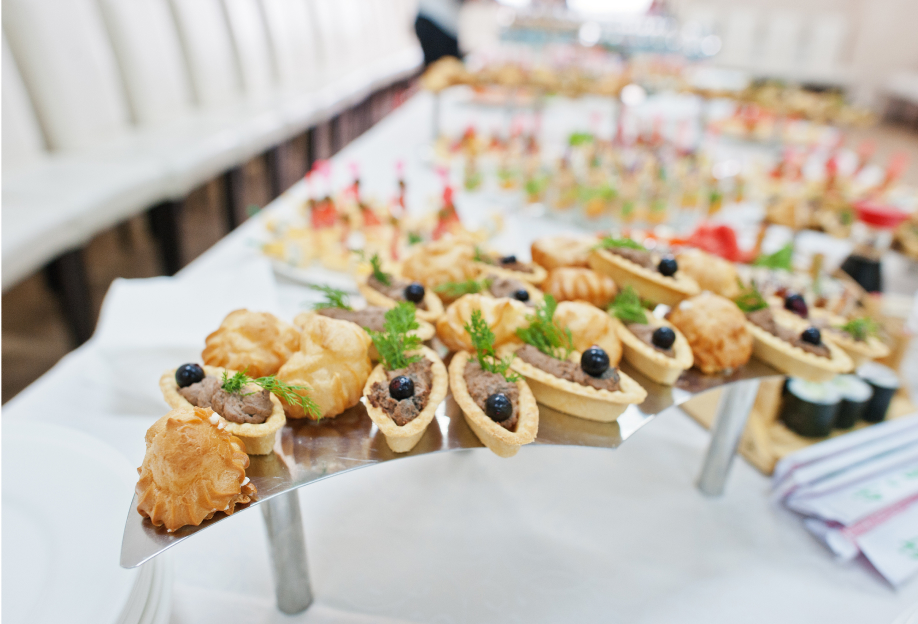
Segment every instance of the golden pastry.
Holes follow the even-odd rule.
[[[559,301],[572,301],[576,300],[585,301],[601,308],[605,308],[616,295],[617,289],[614,281],[607,276],[587,268],[566,267],[553,269],[549,272],[546,280],[542,283],[541,288],[544,293],[552,294]]]
[[[359,402],[363,387],[372,369],[369,353],[371,340],[365,331],[353,323],[317,315],[301,319],[300,349],[292,355],[277,373],[277,378],[292,385],[305,386],[318,407],[318,415],[305,412],[300,405],[283,402],[287,418],[326,418],[336,416]]]
[[[257,492],[244,473],[250,464],[244,443],[226,430],[222,420],[209,409],[185,407],[174,409],[154,423],[146,433],[146,452],[142,465],[138,470],[140,477],[135,489],[138,499],[137,511],[143,516],[149,518],[154,526],[165,526],[167,531],[173,532],[187,525],[197,526],[221,511],[229,515],[233,513],[236,505],[248,503]]]
[[[479,271],[473,265],[475,246],[466,239],[450,236],[436,241],[414,245],[402,264],[402,274],[405,278],[418,281],[430,290],[442,284],[449,282],[462,282],[477,276]]]
[[[732,370],[746,364],[751,356],[753,349],[753,341],[751,333],[747,329],[745,317],[740,309],[730,300],[710,292],[706,292],[685,300],[676,306],[668,315],[668,321],[683,334],[688,342],[693,354],[694,365],[704,373],[709,374]]]
[[[680,271],[697,282],[700,288],[731,299],[739,295],[738,275],[736,270],[731,262],[718,256],[694,248],[680,252],[676,257]]]
[[[202,353],[204,364],[236,370],[245,370],[250,376],[259,377],[275,374],[289,357],[299,348],[299,332],[292,326],[269,313],[251,312],[245,309],[232,311],[223,321],[218,329],[206,338],[206,346]]]
[[[637,291],[642,299],[673,306],[683,299],[697,294],[701,290],[695,280],[679,271],[676,261],[671,258],[662,258],[657,254],[646,249],[629,239],[620,239],[606,238],[603,242],[606,247],[595,248],[591,252],[589,261],[591,268],[612,278],[620,289],[630,285]]]
[[[585,302],[559,302],[554,317],[558,324],[569,329],[572,336],[574,349],[581,353],[593,345],[603,349],[607,354],[612,366],[617,366],[622,356],[622,344],[617,332],[617,328],[612,318],[605,312],[587,303]]]
[[[563,267],[574,267],[589,268],[590,249],[598,243],[595,239],[564,236],[539,238],[531,244],[531,254],[533,261],[549,271]]]
[[[219,414],[227,432],[240,438],[245,444],[246,452],[250,455],[265,455],[273,451],[276,433],[286,422],[283,405],[275,395],[268,393],[271,409],[269,416],[260,422],[233,422]],[[200,392],[188,391],[183,393],[176,380],[176,369],[162,374],[159,384],[165,400],[173,409],[195,407],[213,407],[212,401],[213,391],[206,398]],[[231,377],[237,372],[217,367],[204,366],[203,370],[206,376],[217,380],[218,387],[224,373]],[[254,385],[246,388],[246,392],[256,393],[261,392],[263,388]],[[185,394],[190,395],[196,404],[189,401]],[[199,383],[203,386],[207,383],[203,380]],[[202,397],[205,405],[200,405]]]
[[[481,312],[485,321],[495,335],[495,345],[499,346],[515,339],[515,331],[526,324],[525,317],[531,310],[520,301],[505,298],[497,299],[479,294],[470,294],[462,297],[449,306],[444,314],[436,323],[437,335],[446,347],[453,351],[472,350],[472,345],[464,326],[471,320],[472,315],[476,310]]]

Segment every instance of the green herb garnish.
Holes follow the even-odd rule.
[[[349,297],[344,291],[336,289],[326,285],[311,285],[310,288],[323,293],[326,296],[324,301],[313,304],[313,309],[339,308],[346,310],[352,310],[349,304]]]
[[[421,339],[415,334],[408,333],[419,328],[415,315],[415,306],[408,302],[402,302],[385,313],[384,327],[382,332],[367,330],[376,348],[385,369],[390,371],[404,368],[421,359],[419,355],[407,355],[408,352],[416,350],[421,346]]]
[[[461,297],[466,294],[473,294],[487,291],[490,287],[493,281],[489,278],[484,278],[480,280],[471,279],[459,282],[452,281],[436,286],[434,290],[438,293],[442,293],[447,297],[455,299]]]
[[[247,384],[252,383],[277,396],[284,402],[291,405],[299,405],[304,411],[318,418],[321,412],[318,405],[309,397],[304,394],[301,394],[297,391],[308,391],[309,387],[289,384],[278,379],[274,375],[254,379],[247,376],[245,371],[235,373],[232,377],[228,377],[227,372],[223,371],[221,387],[225,392],[232,394],[239,394]],[[247,396],[254,393],[247,393],[242,396]]]
[[[474,252],[473,259],[475,262],[479,262],[487,264],[494,264],[493,259],[487,254],[481,251],[481,249],[476,245],[474,248]]]
[[[618,238],[610,236],[602,238],[598,247],[603,248],[627,248],[641,250],[645,250],[644,246],[629,238]]]
[[[569,137],[569,146],[578,146],[590,143],[592,143],[594,139],[593,135],[591,133],[581,132],[573,132]]]
[[[474,310],[471,316],[470,322],[464,325],[464,329],[469,335],[479,364],[483,370],[503,376],[507,382],[517,382],[521,378],[509,370],[511,362],[514,356],[513,354],[502,360],[497,357],[494,346],[495,336],[488,325],[484,320],[480,310]]]
[[[414,245],[422,242],[424,240],[419,233],[415,232],[408,232],[408,245]]]
[[[560,360],[567,360],[573,350],[572,335],[569,328],[561,328],[553,319],[557,306],[557,302],[551,294],[546,294],[541,305],[536,308],[533,315],[528,315],[529,327],[517,329],[516,335],[526,343],[535,347],[543,353]]]
[[[646,311],[642,305],[638,292],[630,285],[624,288],[616,297],[610,305],[608,309],[609,313],[623,322],[627,324],[633,323],[642,324],[647,324],[647,320]]]
[[[387,286],[391,285],[390,275],[382,271],[381,264],[381,260],[377,254],[374,254],[370,260],[370,265],[371,263],[373,277],[382,284]]]
[[[869,317],[862,317],[853,319],[842,325],[835,328],[850,334],[856,341],[863,341],[872,336],[877,336],[879,331],[879,325],[875,320]]]
[[[793,243],[789,243],[777,251],[768,255],[760,255],[753,263],[754,266],[759,266],[788,271],[792,271],[792,258],[794,250]]]
[[[758,310],[767,308],[768,305],[764,298],[752,280],[748,286],[744,285],[740,280],[737,280],[741,291],[734,301],[741,311],[747,314]]]

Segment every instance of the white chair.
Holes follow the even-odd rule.
[[[790,79],[795,79],[799,71],[799,66],[801,59],[802,29],[803,23],[802,16],[798,13],[786,11],[776,11],[768,17],[766,24],[759,55],[755,67],[756,73],[763,76]]]
[[[259,0],[224,0],[224,6],[232,35],[237,60],[240,70],[244,90],[251,96],[257,97],[261,96],[270,97],[276,89],[278,82],[277,74],[273,62],[270,43]]]

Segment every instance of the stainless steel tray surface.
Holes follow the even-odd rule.
[[[359,404],[335,418],[316,422],[306,420],[287,422],[271,455],[253,457],[246,473],[258,490],[257,500],[235,512],[234,516],[284,493],[328,477],[390,460],[438,452],[483,447],[466,423],[456,403],[450,397],[437,409],[435,418],[418,444],[409,453],[395,454],[389,449],[383,436],[369,418],[363,405]],[[656,384],[623,362],[621,369],[648,390],[648,398],[640,405],[632,405],[612,424],[579,419],[540,405],[539,429],[535,444],[616,448],[652,419],[670,407],[679,405],[704,392],[739,381],[779,376],[777,370],[752,359],[747,365],[726,376],[704,375],[693,369],[685,372],[673,388]],[[137,499],[135,494],[126,522],[121,553],[121,566],[128,568],[136,567],[195,534],[232,517],[221,513],[197,527],[185,527],[173,533],[154,526],[136,511]]]

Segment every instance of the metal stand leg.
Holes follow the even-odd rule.
[[[718,496],[722,494],[731,463],[735,454],[743,431],[756,398],[759,386],[759,379],[733,383],[725,387],[718,406],[718,410],[713,424],[711,440],[698,482],[698,487],[701,492],[709,496]]]
[[[302,612],[309,607],[313,599],[309,579],[304,538],[300,508],[296,489],[268,500],[261,506],[270,544],[278,609],[288,615]]]

